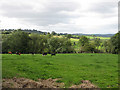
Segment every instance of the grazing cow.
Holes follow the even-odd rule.
[[[11,51],[7,52],[12,55],[12,52]]]
[[[21,55],[21,53],[16,52],[16,55]]]
[[[41,54],[44,56],[48,54],[46,53]]]
[[[36,53],[32,52],[32,56],[33,55]]]
[[[16,55],[18,55],[18,52],[16,52]]]
[[[21,53],[18,54],[21,55]]]
[[[57,54],[53,53],[52,52],[51,56],[55,56]]]

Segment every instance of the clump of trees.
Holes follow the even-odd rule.
[[[95,46],[95,44],[94,46],[91,42],[90,44],[90,39],[85,36],[81,36],[78,43],[79,43],[80,47],[80,52],[87,52],[94,53],[96,51]]]
[[[84,52],[97,53],[105,52],[106,53],[118,54],[118,53],[120,50],[120,32],[117,33],[108,40],[106,40],[103,42],[98,38],[94,38],[93,42],[92,40],[91,42],[90,39],[85,36],[81,36],[78,43],[79,43],[80,47],[80,52]],[[105,49],[102,50],[99,50],[99,46],[100,46]]]
[[[23,32],[19,30],[17,31],[12,32],[10,35],[3,35],[2,50],[3,53],[7,53],[8,51],[12,51],[13,53],[17,52],[26,53],[33,53],[31,52],[36,53],[72,53],[74,50],[73,46],[72,48],[72,44],[71,42],[68,38],[64,37],[59,38],[51,36],[51,34],[50,33],[46,35],[34,34],[29,34],[25,32]]]
[[[10,51],[14,53],[18,52],[23,53],[73,53],[77,52],[97,53],[102,52],[109,53],[118,54],[118,52],[120,48],[120,32],[119,32],[113,36],[112,36],[110,40],[107,40],[103,41],[98,38],[93,38],[95,39],[91,40],[85,36],[80,36],[79,39],[78,43],[73,42],[73,44],[70,39],[70,38],[74,37],[70,34],[66,34],[65,36],[59,37],[55,37],[53,36],[58,34],[53,31],[50,35],[49,31],[48,33],[40,34],[35,33],[29,34],[31,33],[24,32],[19,29],[20,30],[15,30],[12,32],[8,34],[5,34],[5,32],[2,36],[2,53],[8,53]],[[79,47],[79,51],[78,51],[75,49],[75,45],[77,45]],[[99,49],[99,47],[102,47],[102,50]]]
[[[118,54],[118,53],[120,50],[120,32],[117,33],[113,36],[112,36],[110,40],[104,42],[105,52],[109,53]]]

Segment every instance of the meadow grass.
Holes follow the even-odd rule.
[[[71,38],[69,39],[73,42],[78,42],[80,40],[78,39]]]
[[[17,55],[13,55],[3,54],[2,57],[2,74],[3,78],[22,77],[31,79],[36,80],[40,78],[42,79],[55,78],[60,78],[59,82],[64,82],[66,87],[68,87],[72,85],[72,84],[76,84],[77,85],[81,83],[80,81],[83,80],[89,80],[94,84],[101,88],[106,88],[109,86],[114,87],[112,88],[117,88],[118,84],[118,55],[112,54],[89,54],[85,53],[87,54],[57,54],[56,56],[52,56],[48,55],[47,56],[43,56],[40,54],[30,55],[32,54]]]
[[[102,40],[109,40],[111,38],[109,37],[95,37],[96,38],[100,38]],[[78,39],[70,38],[71,42],[78,42],[80,40]],[[85,36],[90,39],[94,39],[95,38],[91,36]]]
[[[111,38],[109,37],[102,37],[96,36],[98,37],[94,37],[97,38],[99,38],[103,40],[107,40]],[[94,38],[93,36],[85,36],[88,37],[90,39],[94,39]]]

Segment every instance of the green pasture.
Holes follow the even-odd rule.
[[[100,38],[102,40],[107,40],[111,38],[109,37],[102,37],[96,36],[98,37],[89,36],[85,36],[89,38],[89,39]]]
[[[111,38],[109,37],[95,37],[96,38],[100,38],[102,40],[109,40]],[[80,40],[78,39],[71,38],[69,39],[73,42],[78,42]],[[88,37],[89,39],[93,39],[95,38],[91,36],[85,36]]]
[[[86,36],[85,34],[86,37],[90,39],[99,38],[103,40],[107,40],[111,38],[110,37],[106,37],[94,36],[96,37],[92,36]],[[73,35],[73,37],[81,37],[78,35]],[[77,40],[76,38],[75,40]],[[73,40],[74,40],[74,39],[73,38]]]
[[[71,42],[78,42],[80,40],[78,39],[70,38]]]
[[[81,83],[81,80],[89,80],[94,84],[101,88],[106,88],[110,86],[112,88],[117,88],[118,86],[118,55],[110,54],[89,54],[85,53],[87,54],[57,54],[56,56],[52,56],[48,55],[47,56],[43,56],[40,54],[33,55],[29,54],[28,54],[14,55],[3,54],[2,57],[2,74],[3,78],[22,77],[31,79],[36,80],[40,78],[42,79],[55,78],[59,78],[61,79],[57,82],[64,82],[66,87],[68,87],[74,84],[76,84],[77,85]]]

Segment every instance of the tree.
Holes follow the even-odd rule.
[[[85,36],[81,36],[78,43],[82,46],[87,45],[85,44],[89,44],[89,39]]]
[[[71,34],[67,34],[66,37],[70,39],[72,36]]]
[[[59,38],[55,37],[50,37],[52,38],[48,39],[48,42],[50,53],[56,53],[58,48],[60,47]]]
[[[111,37],[110,42],[112,47],[110,48],[112,53],[114,54],[118,54],[119,48],[117,47],[120,47],[120,32],[117,33],[113,36]]]
[[[117,54],[119,53],[120,47],[120,32],[117,33],[113,36],[110,38],[110,40],[104,42],[104,44],[103,44],[105,48],[105,51],[110,53]]]
[[[28,33],[23,32],[19,30],[14,32],[13,32],[11,36],[10,35],[9,40],[8,44],[9,42],[9,46],[11,50],[11,51],[15,53],[16,52],[27,53],[28,49],[29,35]]]
[[[111,48],[112,48],[110,40],[107,40],[103,42],[104,49],[106,53],[111,53]]]
[[[8,52],[10,48],[9,44],[10,40],[9,35],[2,35],[2,53],[8,53]]]
[[[63,37],[64,38],[61,38],[52,37],[48,39],[48,42],[50,53],[69,53],[74,51],[74,47],[73,49],[71,41],[67,38]]]
[[[52,36],[48,31],[47,36],[49,38]]]
[[[66,53],[70,53],[74,52],[74,47],[73,49],[72,44],[70,40],[66,38],[62,38],[64,39],[63,42],[64,40],[62,47],[62,52]]]
[[[101,42],[100,38],[95,38],[94,41],[94,43],[98,50],[98,46],[99,47]]]
[[[92,53],[96,51],[95,48],[95,46],[90,44],[86,44],[82,47],[82,51],[87,52],[88,52]]]
[[[46,35],[45,31],[43,34],[44,35]]]
[[[45,50],[47,47],[47,37],[43,35],[40,36],[39,34],[31,34],[29,44],[29,52],[39,53],[48,52]]]
[[[53,35],[56,35],[56,32],[54,31],[53,30],[51,34]]]
[[[50,33],[51,32],[46,33],[49,35]]]

